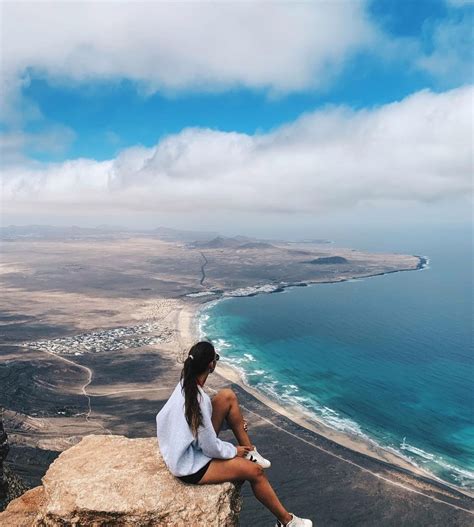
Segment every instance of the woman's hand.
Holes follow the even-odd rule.
[[[246,454],[252,450],[252,447],[250,446],[237,446],[237,457],[245,457]]]

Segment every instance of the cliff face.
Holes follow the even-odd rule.
[[[9,470],[5,465],[4,461],[5,461],[9,451],[8,437],[4,429],[2,414],[0,412],[0,511],[3,511],[9,501],[19,496],[26,491],[27,488],[20,479]]]
[[[7,496],[7,492],[8,488],[4,472],[4,462],[9,451],[9,447],[6,433],[5,433],[3,425],[3,420],[0,415],[0,511],[1,509],[2,503],[5,503]]]
[[[240,488],[231,483],[199,486],[183,484],[169,473],[159,452],[156,438],[128,439],[122,436],[94,435],[86,437],[78,444],[62,453],[51,465],[42,481],[43,485],[32,490],[12,502],[0,516],[0,525],[47,526],[73,526],[88,525],[97,527],[109,525],[126,526],[180,526],[233,527],[238,525],[238,518],[241,506]]]

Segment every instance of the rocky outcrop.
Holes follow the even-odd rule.
[[[9,504],[5,512],[0,513],[0,526],[4,527],[26,527],[35,525],[39,525],[36,521],[38,514],[38,512],[44,504],[44,491],[43,487],[35,487],[14,500]]]
[[[2,411],[0,411],[0,511],[2,511],[11,500],[19,496],[25,492],[27,488],[20,479],[16,475],[12,473],[4,463],[9,451],[9,447],[8,438],[3,425],[3,418]]]
[[[0,514],[0,525],[47,526],[161,526],[165,527],[178,526],[234,527],[238,525],[238,518],[241,506],[240,488],[232,483],[199,486],[183,484],[169,472],[163,461],[155,438],[139,439],[128,439],[122,436],[92,435],[84,438],[80,443],[65,451],[52,463],[43,479],[43,486],[31,490],[10,504],[4,513]]]

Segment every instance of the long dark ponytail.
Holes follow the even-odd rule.
[[[202,423],[202,415],[198,399],[198,391],[197,376],[205,372],[209,365],[214,359],[216,355],[214,347],[210,342],[205,341],[201,341],[192,346],[184,363],[180,379],[183,385],[182,390],[185,396],[185,416],[188,423],[194,436],[196,436],[198,428]]]

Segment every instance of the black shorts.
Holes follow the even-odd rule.
[[[193,474],[178,477],[180,480],[186,483],[193,484],[197,484],[202,478],[206,472],[212,460],[211,460],[203,466],[203,467]]]

